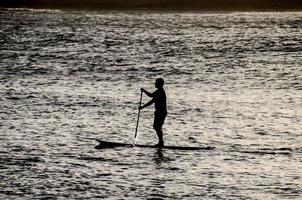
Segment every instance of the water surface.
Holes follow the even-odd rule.
[[[96,12],[46,10],[0,10],[0,119],[0,199],[7,199],[237,199],[302,199],[301,163],[302,155],[301,143],[302,111],[302,54],[302,13],[214,13]],[[95,150],[95,138],[111,141],[132,142],[135,129],[140,88],[154,91],[154,80],[162,76],[166,82],[165,88],[168,96],[168,115],[164,128],[166,145],[215,146],[215,151],[180,151],[132,148],[124,148]],[[138,144],[153,144],[157,142],[152,126],[153,108],[142,110],[139,128]],[[144,96],[142,101],[147,102],[148,98]]]

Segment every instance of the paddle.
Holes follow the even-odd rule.
[[[138,125],[139,125],[140,111],[142,109],[138,109],[137,123],[136,126],[135,134],[133,144],[134,146],[137,138]],[[140,108],[142,101],[142,96],[143,92],[141,91],[140,99],[139,106]]]

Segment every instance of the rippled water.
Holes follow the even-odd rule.
[[[0,118],[0,199],[197,199],[302,199],[301,161],[302,157],[302,67],[302,13],[212,13],[100,12],[41,10],[0,10]],[[164,128],[166,144],[188,146],[216,146],[214,151],[183,151],[130,148],[104,149],[100,150],[93,148],[97,145],[96,138],[111,141],[132,142],[136,125],[137,109],[141,86],[153,92],[156,77],[163,77],[168,98],[168,116]],[[153,144],[157,141],[152,127],[153,108],[141,111],[138,144]],[[147,102],[148,98],[144,96],[143,101]]]

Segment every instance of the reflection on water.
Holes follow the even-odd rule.
[[[157,149],[155,154],[154,155],[154,160],[156,164],[160,166],[162,163],[163,162],[164,162],[166,158],[164,158],[163,150],[160,148],[158,149]]]

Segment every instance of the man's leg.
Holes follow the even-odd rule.
[[[153,127],[156,132],[156,133],[158,137],[159,143],[155,146],[159,146],[163,147],[164,145],[163,135],[162,126],[163,126],[166,115],[160,114],[155,114],[154,123],[154,127]]]
[[[163,134],[162,127],[159,127],[154,130],[156,131],[158,138],[159,142],[158,145],[160,146],[164,146]]]

